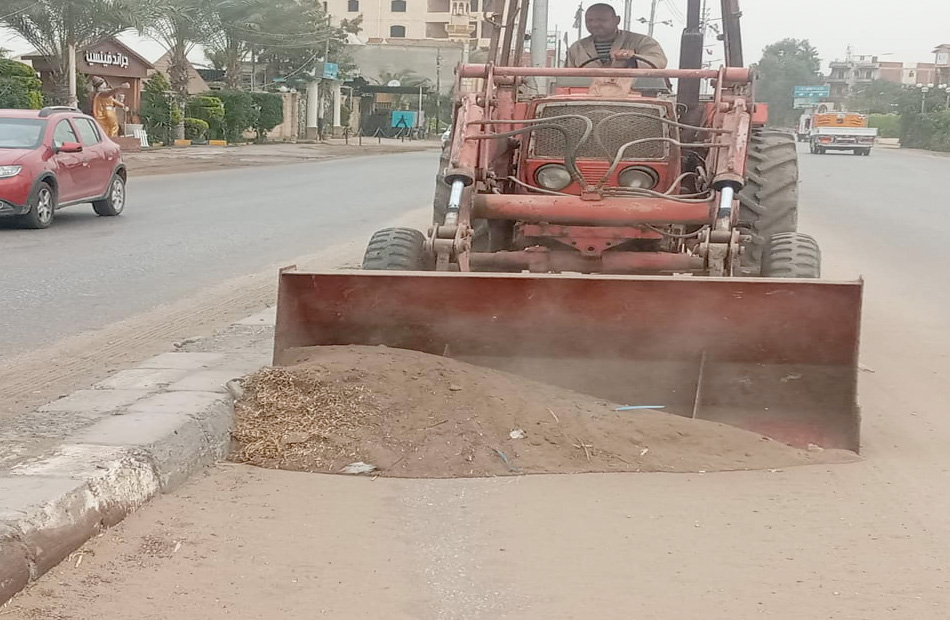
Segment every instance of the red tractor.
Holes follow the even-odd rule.
[[[386,344],[452,355],[518,371],[531,367],[533,376],[625,402],[662,400],[670,412],[734,423],[795,444],[858,449],[855,389],[862,284],[820,282],[820,251],[814,239],[797,231],[798,173],[795,137],[766,128],[767,108],[754,100],[755,71],[743,67],[737,0],[722,0],[725,67],[702,69],[703,39],[699,0],[689,0],[678,69],[657,69],[645,58],[630,59],[631,68],[553,68],[520,66],[528,0],[509,0],[504,22],[493,37],[488,64],[462,66],[457,70],[455,124],[439,168],[432,226],[426,233],[404,228],[379,230],[368,244],[361,273],[344,276],[284,273],[280,295],[287,312],[279,310],[277,352],[303,344]],[[587,373],[564,365],[585,358]],[[546,363],[512,364],[513,359],[545,359]]]

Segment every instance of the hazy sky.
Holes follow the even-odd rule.
[[[747,63],[757,61],[766,45],[786,37],[809,39],[818,49],[826,71],[828,61],[844,57],[849,43],[856,54],[880,55],[881,59],[908,62],[934,62],[931,52],[936,45],[950,42],[950,3],[945,0],[906,0],[890,3],[861,0],[739,0],[744,15],[742,20],[744,51]],[[683,24],[671,10],[671,5],[685,14],[686,0],[659,0],[657,20],[672,20],[675,26],[657,25],[654,36],[661,42],[672,58],[678,57],[679,38]],[[578,3],[565,0],[549,0],[551,22],[562,28],[571,28]],[[633,18],[649,17],[650,0],[633,0]],[[720,0],[707,0],[714,17],[719,17]],[[708,42],[717,44],[709,60],[722,59],[721,46],[711,38]],[[623,0],[606,0],[622,15]],[[632,30],[646,33],[646,25],[634,22]],[[585,0],[584,5],[589,6],[595,0]]]
[[[845,56],[847,45],[852,45],[855,54],[879,55],[881,59],[908,62],[933,62],[931,51],[937,44],[950,43],[950,3],[945,0],[904,0],[898,3],[871,2],[862,0],[739,0],[743,10],[743,33],[746,62],[756,62],[764,46],[786,37],[808,38],[818,49],[826,71],[828,61]],[[671,20],[675,26],[656,25],[655,36],[665,47],[673,63],[678,56],[679,37],[683,24],[679,17],[685,12],[686,0],[659,0],[657,20]],[[573,0],[550,0],[550,28],[571,29],[571,41],[577,35],[571,27],[578,4]],[[161,54],[161,49],[152,41],[136,42],[135,37],[126,37],[145,56],[155,58]],[[633,0],[633,19],[649,16],[650,0]],[[29,47],[0,33],[0,45],[22,53]],[[707,59],[717,64],[722,59],[721,46],[710,37],[709,43],[716,45]],[[718,17],[719,0],[708,0],[714,17]],[[623,0],[606,0],[622,14]],[[646,32],[646,25],[634,22],[632,30]],[[596,0],[584,0],[585,7]],[[877,7],[890,6],[889,11]],[[678,8],[679,16],[670,8]],[[412,2],[422,2],[426,0],[408,0]]]

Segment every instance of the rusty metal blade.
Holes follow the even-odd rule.
[[[828,448],[859,448],[856,388],[863,283],[784,279],[602,276],[373,272],[307,273],[288,271],[281,273],[275,339],[275,364],[292,348],[321,345],[383,345],[441,354],[448,348],[453,357],[514,372],[626,404],[657,403],[661,397],[668,410],[689,417],[697,406],[697,362],[705,355],[702,390],[702,418],[742,426],[802,447],[812,443]]]

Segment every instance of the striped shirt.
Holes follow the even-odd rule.
[[[593,43],[597,53],[598,57],[609,57],[612,46],[613,46],[614,41],[613,39],[609,41],[600,41],[594,40]]]

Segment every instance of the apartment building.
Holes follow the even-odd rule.
[[[327,9],[336,21],[364,16],[360,37],[370,43],[391,39],[430,40],[472,40],[472,47],[484,48],[488,46],[494,27],[487,18],[496,11],[501,12],[502,0],[327,0]]]

